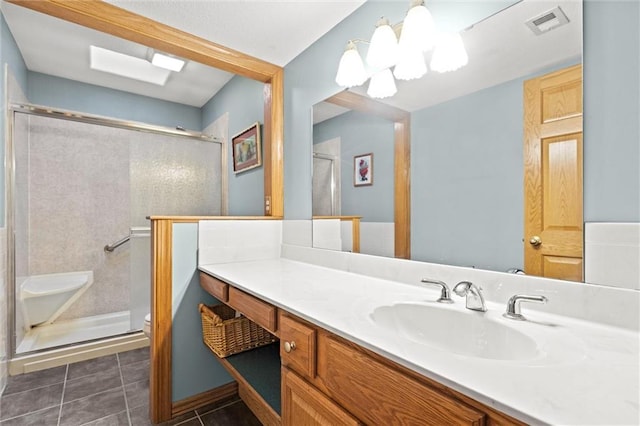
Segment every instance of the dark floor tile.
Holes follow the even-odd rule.
[[[60,426],[76,426],[103,418],[126,410],[124,394],[122,387],[118,387],[120,388],[93,395],[67,403],[63,404],[60,422]]]
[[[150,351],[149,347],[141,348],[125,352],[121,352],[117,354],[121,366],[142,361],[149,360],[150,358]]]
[[[122,377],[125,385],[127,384],[145,380],[149,380],[150,361],[146,360],[121,366]]]
[[[149,383],[146,379],[142,381],[136,382],[125,385],[125,394],[127,402],[129,409],[135,408],[142,405],[149,405]]]
[[[205,426],[227,426],[231,425],[238,426],[262,426],[260,422],[244,403],[240,401],[214,411],[208,413],[199,417]]]
[[[41,387],[18,393],[3,396],[0,400],[0,419],[6,419],[19,416],[41,410],[46,408],[60,405],[62,395],[63,383],[59,383],[53,385]]]
[[[23,416],[17,417],[0,422],[0,426],[57,426],[60,409],[59,406],[52,407],[28,414]]]
[[[232,396],[208,405],[204,406],[200,408],[196,409],[197,413],[201,416],[210,412],[221,408],[234,403],[241,401],[237,394]]]
[[[134,426],[151,426],[155,425],[149,420],[149,407],[148,404],[128,410],[130,411],[131,425]],[[193,426],[201,426],[201,424],[197,417],[195,411],[190,411],[167,422],[161,423],[155,426],[174,426],[178,425]]]
[[[122,412],[115,414],[84,424],[83,426],[129,426],[129,419],[128,415],[126,411],[122,411]]]
[[[67,375],[67,380],[70,380],[118,367],[118,363],[116,354],[111,355],[70,364]]]
[[[6,395],[36,388],[64,382],[67,366],[67,365],[19,375],[9,377],[8,382],[3,395]]]
[[[122,384],[119,368],[113,368],[108,370],[73,380],[67,380],[64,391],[64,398],[63,403],[65,403],[116,388],[122,390]]]

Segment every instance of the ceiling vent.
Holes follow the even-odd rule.
[[[544,33],[568,23],[569,21],[567,17],[559,6],[555,8],[537,16],[525,22],[528,27],[537,35]]]

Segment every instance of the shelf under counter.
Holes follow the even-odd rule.
[[[281,412],[281,362],[279,352],[279,342],[274,343],[223,358],[217,358],[225,368],[238,383],[240,396],[264,425],[279,425]]]

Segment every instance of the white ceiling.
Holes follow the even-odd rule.
[[[464,32],[463,36],[469,55],[469,65],[457,71],[443,74],[432,72],[418,80],[398,82],[398,93],[384,102],[408,111],[414,111],[525,75],[571,58],[578,58],[581,54],[582,21],[581,0],[524,0],[519,3],[481,22]],[[364,0],[325,1],[299,0],[295,1],[273,0],[107,0],[112,4],[278,65],[284,66],[362,4]],[[165,88],[88,69],[89,44],[144,58],[148,48],[10,4],[2,2],[2,11],[30,70],[171,101],[200,107],[230,79],[233,75],[190,61],[182,73],[173,73]],[[536,37],[524,24],[527,19],[549,10],[560,4],[570,20],[570,24]],[[367,83],[353,91],[365,94]],[[363,58],[366,53],[365,48],[360,48]]]
[[[171,0],[127,1],[111,0],[110,3],[225,46],[281,66],[286,64],[362,4],[365,0],[329,1],[279,1],[269,0],[235,1]],[[164,87],[129,79],[89,69],[89,46],[93,45],[142,58],[147,56],[147,47],[26,9],[3,1],[1,5],[2,11],[29,70],[197,107],[201,107],[231,79],[234,75],[194,62],[188,62],[181,73],[173,73]]]

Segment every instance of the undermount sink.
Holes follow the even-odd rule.
[[[464,356],[498,360],[524,360],[536,358],[539,354],[536,342],[525,334],[484,315],[466,310],[458,310],[434,304],[410,303],[398,303],[390,305],[378,307],[369,315],[376,325],[398,334],[411,341],[428,347],[451,352]]]

